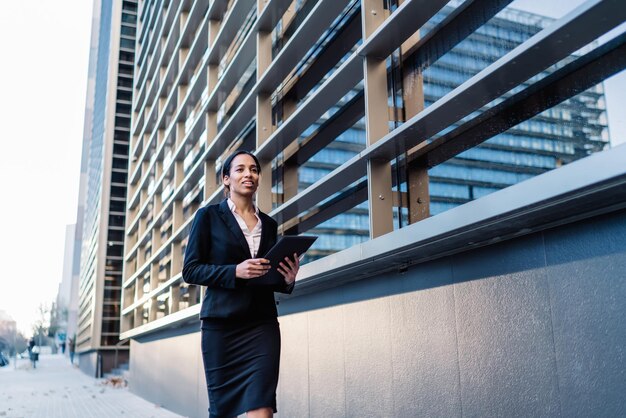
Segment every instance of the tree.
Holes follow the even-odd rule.
[[[27,339],[26,338],[21,332],[17,331],[15,338],[14,347],[15,352],[17,353],[21,353],[27,349],[28,343]]]
[[[26,350],[27,344],[27,339],[18,331],[14,328],[10,334],[4,332],[0,337],[0,350],[11,356],[15,355],[16,353],[20,353]]]
[[[33,336],[37,345],[41,346],[48,342],[46,338],[50,324],[50,317],[49,317],[51,309],[45,304],[41,303],[38,308],[38,312],[39,316],[33,325]]]

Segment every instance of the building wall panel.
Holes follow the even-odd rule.
[[[308,365],[309,361],[308,354],[309,339],[308,334],[308,313],[301,313],[280,318],[281,336],[281,363],[291,365],[286,369],[282,369],[282,375],[277,392],[279,400],[278,410],[281,416],[309,416],[309,382]],[[291,332],[282,332],[282,328],[287,328]]]
[[[470,252],[456,258],[453,265],[455,283],[454,288],[463,414],[470,416],[559,416],[559,405],[556,363],[554,355],[548,288],[544,269],[540,267],[544,260],[542,235],[538,235]]]
[[[459,379],[459,365],[457,353],[455,307],[451,265],[449,261],[441,261],[418,267],[408,274],[401,275],[403,294],[391,297],[391,319],[393,382],[393,416],[400,417],[418,416],[439,417],[448,417],[461,416],[461,398]]]
[[[309,328],[309,362],[308,366],[309,372],[309,417],[346,416],[345,359],[342,354],[345,349],[344,337],[345,333],[343,306],[336,306],[307,312]]]
[[[186,416],[207,416],[208,404],[201,354],[199,324],[191,324],[173,332],[153,334],[141,339],[131,340],[131,350],[129,386],[131,391],[157,405]]]
[[[546,272],[549,284],[554,330],[554,343],[564,417],[600,416],[613,417],[626,415],[626,403],[623,398],[626,391],[626,328],[624,321],[626,314],[626,224],[623,212],[608,217],[583,224],[576,228],[563,228],[545,234],[547,267]]]

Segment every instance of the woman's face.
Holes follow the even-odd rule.
[[[229,187],[231,196],[236,194],[245,197],[252,197],[258,188],[259,176],[258,168],[254,160],[250,155],[244,154],[239,154],[233,160],[230,169],[230,175],[224,176],[223,181],[224,185]]]

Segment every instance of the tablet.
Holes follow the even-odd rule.
[[[269,259],[272,268],[263,276],[248,281],[248,286],[256,286],[279,285],[284,283],[284,276],[278,271],[279,263],[287,257],[293,258],[294,252],[301,258],[314,242],[318,238],[315,236],[281,236],[274,246],[261,258]]]

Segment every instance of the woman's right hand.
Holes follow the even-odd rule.
[[[264,275],[271,267],[269,260],[262,258],[258,258],[254,259],[248,259],[244,261],[236,266],[236,277],[247,279],[251,279],[259,277]]]

